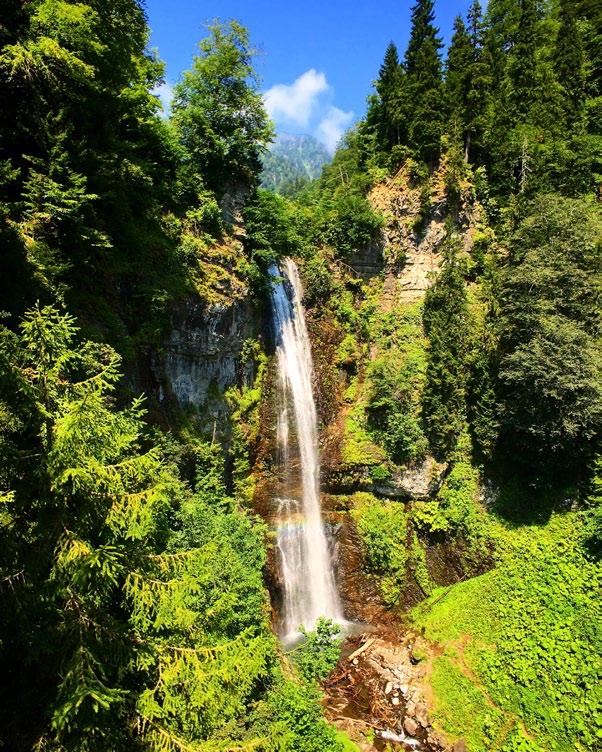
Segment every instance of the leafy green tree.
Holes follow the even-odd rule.
[[[341,631],[339,626],[327,619],[319,618],[314,630],[308,631],[302,627],[301,631],[305,638],[304,642],[293,651],[292,657],[295,664],[306,681],[320,681],[326,678],[336,665],[340,657],[340,651],[342,640],[339,636]]]
[[[272,139],[272,128],[268,120],[252,65],[254,52],[250,45],[247,30],[233,20],[228,24],[215,24],[209,27],[210,35],[200,42],[200,54],[194,58],[192,69],[184,74],[182,81],[176,86],[172,112],[172,120],[185,151],[185,160],[192,180],[199,181],[221,195],[229,184],[254,185],[261,171],[261,160],[266,144]]]

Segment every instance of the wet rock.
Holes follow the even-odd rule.
[[[405,731],[411,736],[415,736],[419,730],[419,726],[417,722],[413,719],[409,717],[406,717],[403,724]]]

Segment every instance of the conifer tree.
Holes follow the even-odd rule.
[[[463,141],[467,148],[470,116],[469,107],[469,101],[472,85],[473,66],[475,58],[475,52],[472,41],[461,16],[457,16],[454,23],[454,32],[449,49],[446,63],[445,84],[446,104],[453,128],[461,131]]]
[[[536,0],[520,0],[520,16],[516,33],[516,39],[510,55],[508,70],[508,81],[509,85],[508,98],[508,104],[511,109],[511,113],[519,122],[525,120],[535,96],[537,82],[536,59],[537,43],[536,28],[538,19],[537,12]]]
[[[412,9],[411,33],[405,57],[405,68],[407,76],[407,88],[410,107],[408,142],[418,158],[423,159],[432,166],[440,153],[440,141],[444,114],[440,51],[442,44],[434,23],[433,0],[418,0]]]
[[[585,98],[584,55],[582,38],[578,28],[574,3],[569,0],[560,0],[559,23],[554,53],[554,61],[556,77],[563,89],[565,100],[566,121],[569,126],[577,122],[582,117]]]
[[[428,290],[425,299],[423,319],[426,333],[429,339],[426,381],[422,407],[426,433],[435,452],[442,456],[452,451],[466,421],[467,361],[469,342],[469,316],[463,277],[452,247],[450,256],[434,285]]]
[[[465,156],[468,161],[472,151],[478,158],[483,158],[483,133],[487,125],[487,113],[493,81],[491,66],[488,59],[485,43],[486,29],[479,0],[474,0],[469,9],[467,19],[468,32],[470,36],[473,57],[471,63],[470,83],[467,98],[467,116],[466,129]]]
[[[392,41],[387,48],[383,62],[379,71],[379,77],[376,83],[376,89],[378,96],[379,120],[378,139],[380,148],[388,151],[395,145],[401,143],[404,124],[403,119],[403,94],[404,72],[399,60],[397,48]]]

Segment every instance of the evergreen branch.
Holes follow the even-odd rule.
[[[141,715],[138,720],[138,729],[143,735],[147,726],[151,728],[153,733],[157,734],[160,737],[162,744],[158,749],[162,752],[177,750],[180,752],[249,752],[258,748],[266,743],[268,739],[262,738],[257,738],[243,744],[237,744],[233,746],[227,742],[223,743],[210,741],[199,744],[187,742],[145,716]]]

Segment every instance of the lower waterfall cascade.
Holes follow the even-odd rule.
[[[299,626],[312,630],[318,618],[325,617],[339,623],[344,623],[343,611],[336,585],[332,560],[320,505],[320,468],[317,414],[312,388],[313,368],[310,343],[302,303],[303,292],[296,264],[288,258],[283,260],[280,268],[273,264],[269,270],[271,278],[271,300],[276,343],[276,354],[278,369],[278,397],[277,438],[279,460],[282,471],[283,487],[279,498],[275,499],[278,561],[283,583],[283,601],[281,619],[281,635],[285,643],[299,636]]]

